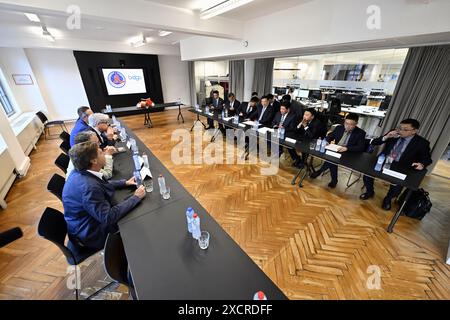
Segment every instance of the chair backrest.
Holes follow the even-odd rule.
[[[60,149],[67,154],[69,153],[70,147],[70,142],[68,141],[63,140],[60,145]]]
[[[44,113],[40,111],[39,110],[36,114],[42,123],[45,125],[45,124],[48,120],[48,119]]]
[[[373,153],[374,149],[374,145],[373,147],[371,144],[372,139],[370,139],[366,138],[365,141],[365,152],[369,153]]]
[[[55,161],[55,165],[59,168],[65,173],[67,173],[67,169],[70,161],[70,157],[67,154],[61,153]]]
[[[50,180],[47,186],[47,190],[49,191],[62,201],[62,194],[65,183],[65,179],[61,176],[57,174],[54,174]]]
[[[57,210],[52,208],[47,207],[43,213],[39,222],[38,227],[38,234],[42,237],[56,245],[62,252],[68,260],[75,260],[75,259],[72,253],[65,245],[65,240],[67,233],[67,225],[63,214]]]
[[[127,275],[128,269],[128,263],[124,248],[122,239],[119,232],[115,233],[110,233],[107,238],[104,249],[104,264],[105,270],[109,277],[116,281],[125,285],[130,286]]]
[[[70,134],[68,132],[64,131],[63,130],[59,136],[61,140],[66,141],[70,143]]]
[[[336,115],[340,113],[341,111],[341,100],[337,98],[332,98],[330,104],[329,108],[328,109],[328,113],[331,115]]]

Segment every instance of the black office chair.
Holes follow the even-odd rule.
[[[338,124],[343,124],[344,121],[342,116],[340,115],[341,109],[341,100],[337,98],[331,98],[329,107],[326,112],[326,118],[327,122],[331,123],[331,125]]]
[[[55,165],[59,168],[60,168],[66,175],[68,166],[69,166],[70,158],[67,154],[61,153],[55,161]]]
[[[62,194],[65,183],[65,179],[61,176],[57,174],[54,174],[48,183],[47,188],[47,190],[53,194],[59,199],[62,201]]]
[[[105,270],[108,276],[112,279],[128,287],[130,294],[135,301],[137,299],[134,288],[133,280],[128,277],[128,263],[124,248],[122,239],[119,232],[115,233],[110,233],[107,238],[104,249],[104,264]]]
[[[19,227],[15,227],[6,231],[0,232],[0,248],[5,246],[14,241],[22,237],[23,236],[23,232],[22,231]]]
[[[42,215],[38,225],[38,234],[42,237],[56,245],[63,253],[69,265],[75,266],[77,271],[79,264],[99,251],[99,250],[82,247],[76,244],[69,239],[66,246],[65,241],[67,234],[67,225],[62,213],[55,209],[47,207]],[[79,296],[78,279],[78,272],[75,270],[75,283],[76,281],[75,290],[76,300],[79,300]],[[109,284],[88,297],[87,300],[88,300],[109,286],[114,283],[109,283]]]
[[[70,134],[68,132],[64,131],[63,130],[59,136],[60,139],[64,141],[66,141],[70,143]]]
[[[64,131],[68,132],[67,128],[65,125],[64,121],[60,120],[52,121],[48,121],[48,119],[46,115],[43,112],[39,111],[36,114],[44,126],[44,137],[46,140],[47,132],[50,137],[51,137],[49,129],[51,127],[58,126]]]
[[[60,145],[60,149],[66,154],[68,155],[69,153],[70,147],[71,149],[70,144],[70,142],[66,141],[62,141]]]

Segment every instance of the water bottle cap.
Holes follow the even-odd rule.
[[[188,207],[187,210],[188,211],[194,210],[191,208],[193,207]]]
[[[261,291],[260,291],[257,293],[258,297],[259,300],[263,300],[265,296],[263,292]]]
[[[159,176],[159,177],[163,177],[161,173]]]
[[[197,218],[198,216],[197,212],[196,214],[195,212],[193,215],[193,218]]]

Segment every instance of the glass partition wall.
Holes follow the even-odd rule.
[[[195,82],[197,99],[198,105],[205,105],[207,100],[210,96],[212,91],[215,90],[219,91],[219,96],[225,101],[229,91],[229,61],[195,61]]]

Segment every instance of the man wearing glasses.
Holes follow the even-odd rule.
[[[402,121],[398,127],[381,137],[374,139],[371,144],[376,145],[386,144],[382,152],[387,158],[389,157],[401,167],[412,167],[417,170],[422,170],[432,163],[430,151],[429,141],[417,134],[420,125],[418,121],[414,119],[406,119]],[[385,210],[391,210],[391,200],[400,195],[403,187],[396,185],[391,185],[387,194],[383,200],[382,207]],[[360,195],[360,199],[365,200],[374,197],[374,179],[364,175],[363,180],[366,188],[366,192]]]

